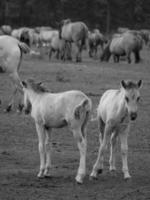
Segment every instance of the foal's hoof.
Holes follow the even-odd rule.
[[[40,171],[37,176],[39,178],[44,178],[44,174],[43,171]]]
[[[123,178],[125,179],[123,180],[127,181],[131,180],[131,176],[130,175]]]
[[[75,179],[78,184],[83,184],[83,180],[84,176],[83,174],[78,174],[80,175],[77,175]]]
[[[98,180],[98,177],[96,176],[91,176],[90,174],[89,179],[90,181],[97,180]]]
[[[12,110],[12,106],[10,105],[8,106],[7,107],[4,111],[5,112],[10,112]]]
[[[17,113],[21,113],[23,111],[24,105],[23,104],[19,104],[17,109]]]

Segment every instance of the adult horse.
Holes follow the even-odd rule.
[[[97,53],[98,46],[100,45],[103,52],[104,44],[104,43],[108,42],[107,41],[103,34],[97,29],[95,29],[91,32],[89,32],[88,36],[89,52],[89,56],[92,57],[94,56],[95,57]]]
[[[74,42],[77,48],[76,58],[76,62],[81,62],[82,59],[81,58],[82,51],[85,47],[86,45],[86,41],[88,38],[88,29],[84,22],[71,22],[70,18],[65,20],[61,21],[60,26],[59,34],[60,38],[64,39],[65,41],[70,43]]]
[[[30,51],[29,47],[24,43],[21,42],[15,38],[5,35],[4,36],[0,36],[0,73],[8,74],[11,79],[13,84],[13,86],[15,86],[14,90],[7,108],[6,107],[6,111],[10,111],[14,102],[14,98],[17,92],[21,85],[21,82],[19,77],[18,72],[20,68],[22,57],[22,53],[26,53]]]
[[[61,128],[67,125],[72,132],[77,142],[80,153],[80,161],[76,179],[77,183],[82,183],[86,172],[86,156],[87,144],[86,133],[87,123],[89,119],[92,107],[92,102],[83,92],[75,90],[67,91],[59,93],[51,93],[40,84],[35,82],[35,81],[30,79],[22,82],[24,94],[24,105],[25,113],[27,114],[31,113],[32,118],[34,119],[38,136],[39,142],[40,164],[40,170],[38,174],[38,178],[43,177],[51,176],[51,169],[52,165],[51,160],[51,132],[53,128]]]
[[[131,63],[131,59],[130,57],[132,52],[134,53],[135,57],[135,63],[138,63],[140,60],[140,51],[142,48],[143,42],[142,37],[138,34],[132,31],[128,31],[122,34],[115,34],[112,38],[108,43],[103,52],[101,56],[101,61],[108,61],[112,54],[114,56],[114,60],[115,62],[119,62],[120,55],[121,56],[126,56],[128,63]]]

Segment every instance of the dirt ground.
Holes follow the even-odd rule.
[[[149,118],[150,114],[150,50],[145,49],[142,52],[143,61],[139,64],[127,64],[124,60],[118,64],[114,64],[112,60],[108,63],[102,63],[98,60],[90,59],[85,55],[81,64],[77,64],[74,62],[59,62],[54,59],[49,63],[47,56],[43,58],[32,58],[25,56],[22,63],[20,74],[22,79],[32,77],[38,80],[45,81],[45,84],[51,91],[56,92],[74,89],[79,89],[86,93],[93,101],[93,113],[99,101],[101,94],[106,90],[112,88],[118,88],[121,80],[124,79],[143,80],[143,87],[141,91],[141,101],[139,107],[139,113],[137,121],[132,125],[129,137],[129,154],[128,159],[130,172],[133,178],[128,181],[124,181],[121,169],[121,162],[120,149],[118,146],[117,159],[117,172],[114,174],[109,173],[108,152],[105,161],[105,169],[102,175],[99,176],[98,180],[90,181],[89,176],[96,158],[99,145],[98,140],[98,130],[96,122],[90,122],[88,128],[88,143],[87,166],[87,175],[82,186],[75,183],[75,177],[79,162],[79,153],[75,142],[72,135],[67,128],[53,130],[53,154],[52,158],[53,162],[52,177],[48,179],[39,179],[36,177],[39,167],[38,141],[33,121],[30,116],[26,116],[23,114],[19,114],[14,111],[8,114],[3,111],[8,101],[11,91],[11,86],[8,77],[4,74],[0,76],[0,98],[2,102],[0,109],[0,200],[150,200],[150,122]]]

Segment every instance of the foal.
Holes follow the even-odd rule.
[[[137,117],[137,108],[140,97],[139,89],[142,85],[142,81],[141,80],[136,83],[135,83],[131,81],[126,81],[122,80],[121,83],[121,89],[119,90],[109,90],[104,93],[101,99],[97,109],[97,116],[100,134],[100,144],[99,151],[97,159],[90,176],[94,178],[97,178],[98,173],[102,173],[103,167],[103,162],[104,154],[107,148],[107,145],[110,139],[111,148],[110,149],[110,161],[109,159],[110,167],[110,171],[115,170],[116,170],[115,162],[116,144],[117,137],[119,136],[121,144],[122,166],[122,170],[124,174],[124,178],[126,179],[130,178],[130,175],[128,170],[127,155],[128,148],[128,144],[127,140],[130,127],[130,121],[134,121]]]
[[[92,107],[91,101],[85,94],[80,91],[73,90],[60,93],[51,93],[47,91],[44,87],[37,83],[32,80],[27,80],[29,81],[22,82],[24,94],[24,105],[25,113],[30,113],[35,122],[37,132],[39,141],[40,165],[40,170],[38,174],[38,177],[50,176],[51,160],[51,132],[52,128],[60,128],[66,126],[70,128],[77,142],[78,147],[80,152],[80,162],[76,178],[77,183],[82,183],[86,172],[86,152],[87,146],[86,131],[87,123],[89,119]]]

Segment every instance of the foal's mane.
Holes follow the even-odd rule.
[[[40,84],[42,83],[37,83],[32,79],[28,79],[27,82],[33,90],[37,93],[43,93],[50,92],[47,88],[42,85]]]

